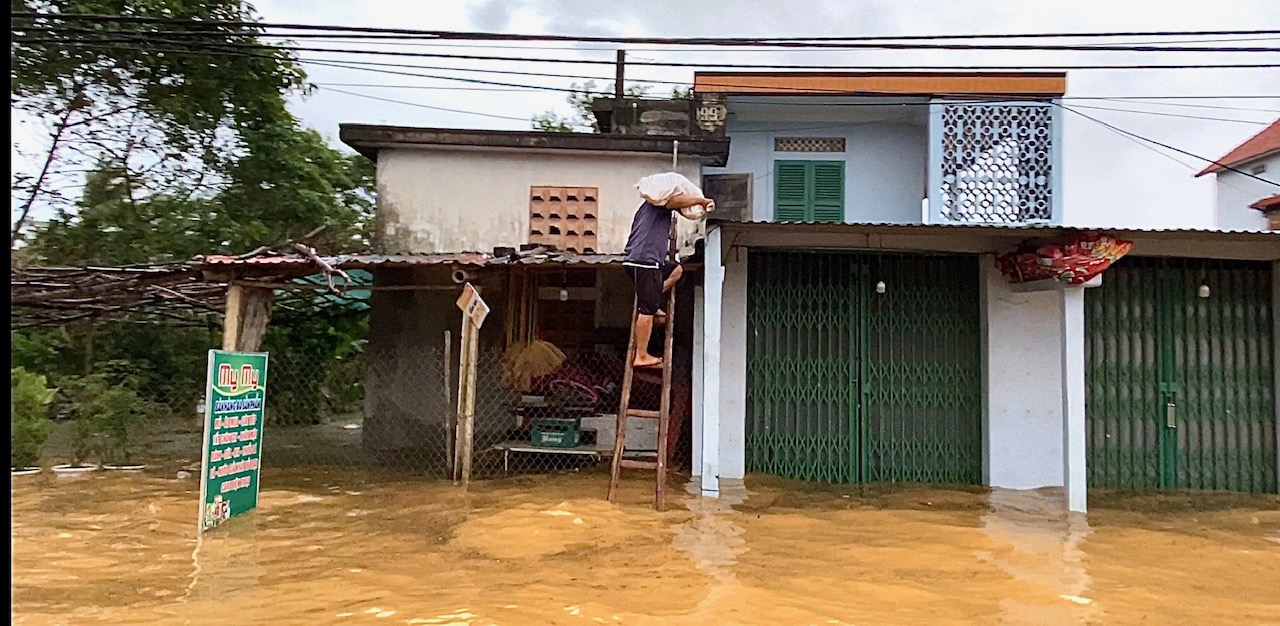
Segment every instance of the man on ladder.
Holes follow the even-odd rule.
[[[662,365],[662,360],[650,354],[648,348],[655,320],[664,321],[665,315],[661,309],[662,295],[675,286],[684,270],[668,253],[673,211],[699,206],[705,208],[714,206],[712,200],[699,196],[677,194],[668,199],[664,207],[645,201],[636,212],[624,252],[624,265],[635,286],[637,314],[633,339],[636,347],[633,366],[637,368],[650,368]]]
[[[644,178],[638,186],[646,200],[637,211],[625,250],[624,264],[635,285],[636,294],[632,325],[617,420],[608,499],[612,502],[617,496],[621,468],[656,469],[655,509],[664,509],[672,376],[671,362],[674,330],[674,286],[681,276],[683,270],[675,261],[675,243],[672,211],[679,211],[687,216],[697,212],[699,217],[714,209],[714,204],[682,176],[669,174],[680,181],[680,186],[668,187],[661,200],[655,203],[646,191],[647,183],[657,177]],[[658,447],[656,461],[624,458],[628,417],[658,419]],[[662,388],[659,411],[638,410],[629,407],[636,368],[660,368],[662,372]],[[660,359],[650,354],[648,348],[655,319],[660,315],[669,322],[664,343],[664,357]],[[664,292],[668,299],[666,312],[660,310]]]

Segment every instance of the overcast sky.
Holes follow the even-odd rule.
[[[646,2],[606,2],[599,0],[353,0],[338,3],[307,0],[258,0],[254,3],[265,21],[448,30],[472,30],[579,35],[665,36],[831,36],[1245,29],[1280,29],[1280,0],[1087,0],[1039,2],[993,0],[650,0]],[[1070,224],[1148,227],[1211,227],[1213,178],[1192,178],[1206,163],[1183,155],[1163,156],[1077,116],[1067,115],[1065,131],[1066,219]],[[1211,70],[1073,71],[1068,76],[1068,96],[1166,96],[1267,95],[1262,99],[1183,100],[1185,104],[1237,107],[1248,110],[1197,108],[1131,102],[1079,101],[1075,105],[1118,108],[1254,122],[1227,122],[1091,109],[1086,112],[1120,127],[1206,157],[1217,158],[1280,116],[1280,69],[1219,69]],[[549,109],[571,113],[562,94],[548,92],[443,90],[438,87],[477,87],[463,83],[307,64],[308,75],[321,89],[293,106],[305,122],[336,141],[339,122],[527,130],[529,117]],[[918,52],[662,51],[650,46],[631,46],[628,58],[730,63],[994,65],[1034,65],[1108,63],[1280,62],[1280,54],[988,52]],[[612,79],[612,68],[603,66],[344,56],[340,59],[597,76],[602,84]],[[534,49],[466,47],[452,52],[557,58],[613,59],[611,46],[546,44]],[[408,72],[471,77],[510,83],[567,86],[573,79],[404,69]],[[629,68],[628,78],[691,82],[692,69]],[[470,111],[490,116],[454,113],[338,93],[335,89],[433,107]],[[438,52],[446,45],[382,46],[386,49]],[[337,47],[337,42],[308,42],[312,46]],[[1278,38],[1253,44],[1279,46]],[[336,55],[310,54],[303,58],[320,59]]]

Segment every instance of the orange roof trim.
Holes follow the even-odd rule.
[[[998,95],[1052,97],[1060,96],[1066,93],[1066,73],[991,73],[921,73],[899,72],[835,73],[786,72],[766,73],[699,72],[694,77],[694,91],[698,93],[715,93],[737,95],[940,95]]]
[[[1280,151],[1280,119],[1278,119],[1269,126],[1225,155],[1218,159],[1217,163],[1211,164],[1195,176],[1199,177],[1209,173],[1214,173],[1260,157],[1272,152]]]
[[[1280,210],[1280,194],[1271,196],[1258,201],[1250,205],[1251,208],[1259,210],[1259,211],[1268,212],[1275,210]]]

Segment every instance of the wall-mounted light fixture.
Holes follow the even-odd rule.
[[[1201,298],[1209,298],[1211,294],[1210,287],[1206,284],[1201,284],[1198,289],[1198,296]]]
[[[887,289],[886,283],[883,281],[879,281],[876,285],[876,293],[880,294],[884,294]]]

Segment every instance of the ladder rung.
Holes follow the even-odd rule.
[[[656,470],[658,466],[656,461],[649,461],[634,459],[624,459],[626,458],[620,460],[620,465],[622,468],[633,469],[637,469]]]
[[[662,412],[654,410],[629,409],[627,411],[627,416],[632,417],[656,419],[660,418]]]

